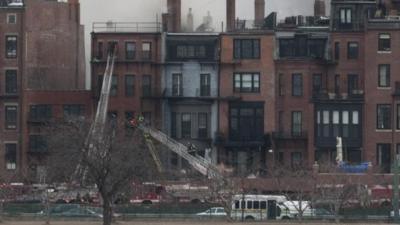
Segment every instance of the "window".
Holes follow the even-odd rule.
[[[320,94],[322,90],[322,74],[314,74],[313,77],[313,87],[312,85],[313,91],[312,89],[314,95],[315,94]]]
[[[184,113],[182,114],[181,129],[181,137],[184,138],[191,138],[191,114],[189,113]]]
[[[231,140],[236,141],[259,141],[263,140],[264,132],[264,107],[263,103],[253,102],[242,102],[238,103],[230,103],[230,118],[229,122],[230,124],[229,135]]]
[[[17,56],[17,36],[12,36],[8,35],[7,37],[6,35],[6,58],[16,58]]]
[[[260,74],[258,73],[235,73],[234,76],[234,92],[239,93],[249,93],[260,92]]]
[[[5,93],[8,94],[17,94],[18,89],[17,80],[17,71],[15,70],[6,70],[5,75]]]
[[[330,122],[330,111],[326,110],[325,109],[322,113],[323,132],[323,137],[329,137],[330,135],[330,128],[329,130]]]
[[[126,75],[125,78],[125,96],[128,97],[134,96],[135,88],[135,76],[133,75]]]
[[[131,60],[135,59],[136,53],[136,43],[134,42],[126,42],[125,45],[125,56],[127,60]]]
[[[303,85],[302,74],[293,74],[292,77],[292,96],[302,96],[303,94]]]
[[[349,111],[345,111],[347,110],[343,111],[342,112],[342,137],[346,137],[345,138],[349,137],[349,121],[350,123]]]
[[[352,119],[350,127],[350,136],[353,138],[359,138],[360,136],[360,132],[359,128],[360,118],[359,111],[352,111]]]
[[[98,42],[97,45],[97,59],[99,59],[99,60],[103,58],[104,51],[103,48],[103,42]]]
[[[356,94],[356,92],[358,89],[358,79],[359,81],[358,75],[354,74],[349,74],[348,77],[348,93],[349,95]]]
[[[325,51],[326,45],[326,41],[323,39],[309,39],[307,40],[308,46],[308,56],[312,57],[310,58],[320,59],[324,58]],[[304,53],[307,55],[307,52]]]
[[[210,94],[210,74],[201,74],[200,77],[200,96],[210,96],[211,92]]]
[[[300,152],[292,152],[291,155],[291,165],[294,169],[295,168],[301,165],[302,163],[302,153]]]
[[[198,137],[204,139],[204,138],[208,138],[208,131],[207,127],[208,123],[208,117],[207,113],[199,113],[198,116]]]
[[[6,169],[9,170],[14,170],[16,169],[17,157],[17,144],[13,143],[9,143],[5,144],[5,159]]]
[[[278,132],[281,133],[284,131],[284,111],[279,111],[278,116]]]
[[[381,87],[390,87],[390,65],[388,64],[380,64],[378,67],[378,86]]]
[[[340,123],[340,111],[336,110],[335,109],[332,113],[332,117],[333,131],[333,137],[337,137],[340,136],[339,130],[340,128],[339,129]],[[348,118],[348,113],[346,114],[347,116]],[[343,122],[345,122],[344,119]],[[348,123],[348,120],[347,121]]]
[[[107,54],[113,53],[112,54],[118,55],[118,41],[110,41],[106,44],[108,44]]]
[[[31,105],[30,108],[30,113],[29,117],[32,122],[43,122],[48,121],[51,119],[52,115],[52,109],[51,105]]]
[[[234,40],[234,58],[237,59],[256,59],[260,58],[260,40],[256,39],[238,39]]]
[[[175,96],[183,96],[183,87],[182,78],[182,74],[173,74],[172,77],[172,95]]]
[[[391,51],[391,35],[389,34],[379,34],[378,47],[378,51]]]
[[[381,172],[386,173],[390,173],[391,163],[391,144],[387,143],[379,143],[381,144],[377,144],[377,155],[376,153],[377,159],[377,166],[378,164],[381,168]]]
[[[17,106],[5,106],[5,128],[8,129],[17,129],[17,114],[18,114],[17,110]]]
[[[149,42],[145,42],[143,43],[142,44],[142,59],[145,60],[150,60],[152,56],[151,55],[151,43]]]
[[[335,60],[339,60],[340,58],[340,44],[339,42],[335,42],[335,48],[334,46],[335,51],[334,52],[334,56]]]
[[[279,74],[278,77],[278,92],[279,96],[284,96],[284,76],[283,74]]]
[[[400,130],[400,104],[398,104],[397,107],[397,118],[396,121],[397,119],[396,125],[397,123],[397,129]]]
[[[142,80],[142,93],[143,97],[147,97],[151,96],[151,76],[149,75],[143,75]]]
[[[391,129],[391,105],[389,104],[378,104],[377,107],[377,129]]]
[[[302,112],[294,111],[296,112],[292,112],[292,136],[301,136],[302,134]]]
[[[29,151],[32,152],[43,153],[47,151],[47,143],[45,137],[41,135],[30,135],[29,138]]]
[[[340,93],[340,75],[338,74],[336,74],[334,80],[335,78],[334,83],[334,90],[336,95],[339,95]]]
[[[113,75],[112,78],[110,93],[110,96],[117,96],[118,92],[118,77],[117,75]]]
[[[348,45],[347,54],[347,58],[350,59],[358,59],[359,53],[359,46],[358,42],[349,42]]]
[[[17,20],[17,15],[15,14],[7,14],[7,23],[10,24],[16,24]]]
[[[172,138],[176,138],[177,136],[177,113],[175,112],[171,112],[171,136]]]
[[[341,9],[340,10],[340,24],[351,24],[352,22],[352,10],[349,8],[343,8]]]
[[[63,106],[63,110],[64,118],[78,118],[85,115],[85,109],[84,105],[76,104],[68,104],[70,105],[65,105]]]
[[[206,58],[207,56],[206,46],[204,45],[177,45],[176,48],[176,57],[180,59],[184,59],[186,58],[191,59],[195,59],[195,58],[199,59]]]

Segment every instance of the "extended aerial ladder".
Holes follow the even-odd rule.
[[[111,88],[112,80],[112,75],[114,70],[114,66],[116,55],[117,49],[115,45],[111,45],[108,51],[107,61],[106,68],[104,73],[102,86],[97,107],[96,114],[85,141],[85,145],[86,153],[90,158],[94,151],[100,151],[97,148],[104,138],[104,131],[107,117],[109,97]],[[85,182],[86,178],[87,169],[80,163],[77,167],[75,171],[76,177],[82,178],[82,182]]]
[[[160,131],[144,125],[139,123],[138,128],[146,134],[150,135],[153,138],[164,145],[169,149],[174,152],[178,155],[183,158],[196,170],[202,174],[211,178],[219,179],[223,179],[224,177],[214,165],[203,157],[196,155],[196,156],[189,154],[189,148],[181,143],[171,138],[164,133]]]

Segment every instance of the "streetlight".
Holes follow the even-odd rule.
[[[272,160],[273,158],[273,166],[275,166],[275,154],[273,149],[269,149],[268,152],[268,153],[272,154],[272,158],[273,156]]]

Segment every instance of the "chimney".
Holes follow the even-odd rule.
[[[194,23],[192,9],[193,8],[189,8],[189,11],[187,15],[187,23],[186,28],[188,32],[193,32],[194,30]]]
[[[255,26],[260,27],[262,26],[264,21],[265,15],[265,0],[255,0]]]
[[[322,16],[326,16],[325,0],[315,0],[314,7],[314,16],[320,17]]]
[[[167,3],[169,17],[168,20],[168,31],[171,32],[180,32],[181,30],[181,0],[168,0]]]
[[[226,0],[226,30],[227,32],[232,31],[235,29],[235,23],[236,17],[235,12],[236,6],[235,1],[237,0]]]

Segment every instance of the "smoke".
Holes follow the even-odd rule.
[[[93,22],[105,22],[111,20],[115,22],[154,22],[161,18],[161,13],[166,11],[166,0],[80,0],[81,4],[81,16],[82,22],[85,26],[85,43],[87,63],[87,88],[90,88],[90,36]],[[213,20],[213,25],[216,30],[220,31],[223,23],[225,23],[226,4],[226,0],[182,0],[182,17],[184,24],[189,7],[193,9],[195,27],[200,26],[204,18],[209,10]],[[266,15],[274,11],[278,13],[278,19],[282,19],[287,16],[298,15],[312,15],[314,0],[266,0]],[[242,19],[246,19],[250,20],[254,19],[254,0],[236,0],[236,16]],[[327,14],[329,11],[330,0],[326,0],[327,10]]]

